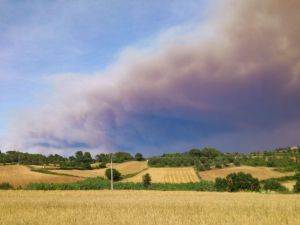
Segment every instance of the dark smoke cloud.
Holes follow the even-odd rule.
[[[50,79],[56,94],[51,99],[47,98],[44,106],[18,115],[12,126],[13,139],[24,148],[41,150],[72,151],[77,148],[85,148],[95,151],[128,150],[137,150],[152,154],[165,151],[175,151],[196,146],[210,145],[225,150],[244,151],[265,149],[281,145],[290,145],[299,144],[300,132],[300,49],[299,45],[300,35],[300,2],[296,0],[242,0],[222,1],[214,13],[218,16],[207,23],[193,27],[193,31],[183,34],[179,31],[171,31],[160,37],[152,48],[144,49],[130,49],[122,52],[118,61],[106,70],[92,75],[60,75]]]

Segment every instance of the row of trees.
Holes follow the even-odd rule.
[[[256,166],[277,167],[289,169],[294,170],[299,166],[300,160],[300,148],[282,148],[269,151],[249,153],[223,153],[213,148],[206,148],[200,149],[191,149],[190,151],[179,153],[164,154],[160,156],[150,158],[148,162],[149,166],[156,167],[171,167],[190,166],[194,166],[199,171],[208,170],[212,168],[222,168],[231,165],[239,166],[242,165]]]
[[[112,158],[114,163],[122,163],[122,162],[134,160],[139,161],[143,161],[145,160],[142,154],[138,152],[133,157],[130,153],[126,152],[117,152],[112,154]],[[110,162],[111,158],[111,154],[108,154],[102,153],[97,155],[96,156],[96,160],[99,162],[105,163]]]
[[[156,167],[173,167],[190,166],[194,166],[199,171],[208,170],[213,167],[220,168],[228,166],[231,162],[238,166],[241,162],[238,162],[233,154],[225,154],[213,148],[206,147],[202,149],[192,149],[188,152],[168,154],[164,154],[158,157],[154,157],[150,158],[148,162],[149,166]]]
[[[8,151],[2,154],[0,150],[0,164],[12,164],[35,165],[46,165],[50,164],[59,165],[63,169],[92,169],[90,164],[96,162],[100,162],[102,167],[105,167],[106,163],[110,161],[111,154],[102,154],[96,155],[95,160],[92,156],[90,152],[77,151],[73,156],[68,157],[64,157],[60,155],[56,154],[51,154],[47,156],[40,154],[24,153],[16,151]],[[121,163],[126,161],[135,160],[140,161],[145,160],[141,153],[137,153],[133,156],[127,152],[117,152],[113,154],[113,162],[117,163]]]
[[[51,154],[47,156],[40,154],[35,154],[25,153],[14,151],[8,151],[5,153],[1,153],[1,150],[0,153],[0,163],[5,164],[7,163],[12,164],[32,164],[36,165],[51,164],[58,164],[63,162],[67,160],[66,158],[57,154]]]

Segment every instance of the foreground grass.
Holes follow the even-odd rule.
[[[136,225],[140,224],[183,225],[254,225],[279,225],[283,224],[296,225],[300,224],[300,196],[296,195],[263,194],[251,193],[233,193],[178,192],[142,191],[39,191],[0,191],[0,224],[28,224],[32,225],[69,224],[75,225],[83,224],[87,225],[91,224],[116,225]]]

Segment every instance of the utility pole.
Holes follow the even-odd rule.
[[[113,155],[111,152],[111,190],[113,190],[113,162],[112,157],[113,159]]]

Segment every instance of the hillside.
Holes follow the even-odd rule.
[[[241,166],[239,167],[230,167],[219,169],[215,169],[199,172],[200,177],[204,180],[214,181],[216,177],[226,177],[228,174],[233,173],[240,172],[249,173],[253,176],[261,180],[272,178],[276,178],[285,176],[289,176],[294,175],[294,172],[286,172],[284,173],[276,171],[274,169],[267,167],[257,167],[245,166]]]
[[[193,167],[181,167],[177,168],[150,168],[140,173],[133,177],[124,180],[124,182],[142,182],[142,176],[149,172],[150,175],[153,183],[184,183],[195,182],[199,181],[199,179]]]
[[[122,173],[122,175],[134,174],[139,172],[147,168],[147,162],[145,161],[127,161],[129,162],[119,163],[115,163],[114,162],[113,167],[118,170]],[[101,177],[105,177],[105,170],[108,168],[103,168],[103,169],[83,170],[52,170],[53,172],[58,173],[62,173],[77,176],[86,178],[91,177],[95,177],[99,176]],[[109,169],[110,165],[108,162],[107,166]]]
[[[35,172],[31,171],[28,167],[20,165],[8,165],[4,166],[0,166],[0,183],[5,182],[7,182],[11,184],[15,187],[28,185],[30,183],[70,183],[75,182],[81,180],[81,178],[73,177],[69,176],[48,174]]]

